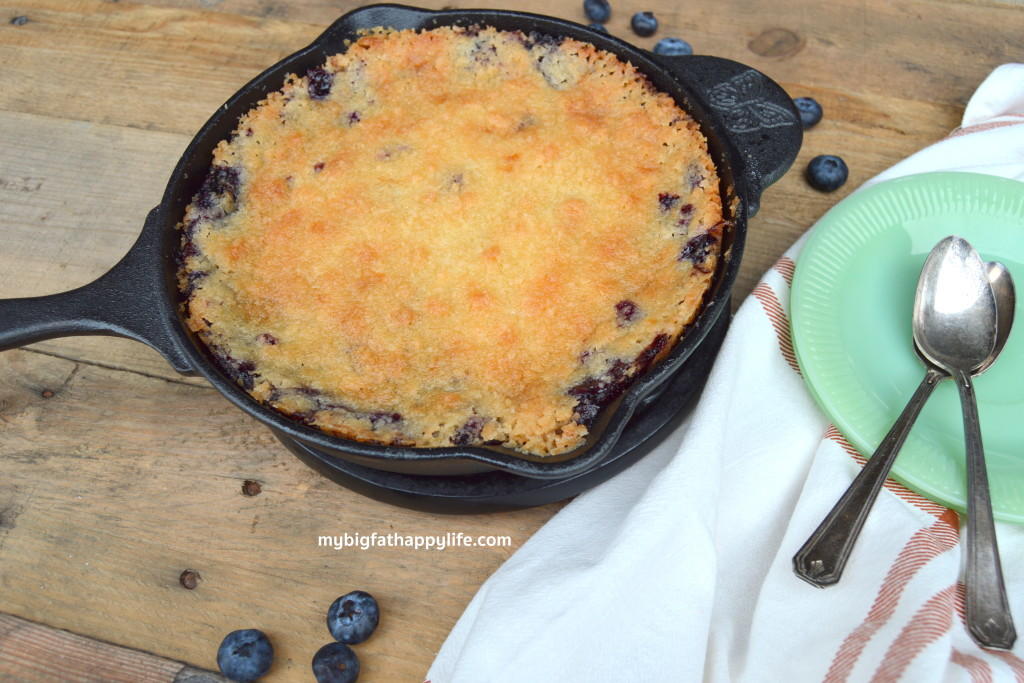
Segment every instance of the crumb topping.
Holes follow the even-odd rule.
[[[719,259],[722,217],[718,178],[697,124],[632,66],[584,42],[515,32],[444,27],[427,31],[374,31],[303,76],[296,75],[240,119],[235,134],[217,147],[209,175],[183,217],[179,280],[189,325],[223,366],[255,399],[327,433],[366,441],[426,447],[493,443],[534,454],[556,454],[579,447],[601,408],[668,352],[699,310]]]

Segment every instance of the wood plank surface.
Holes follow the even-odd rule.
[[[72,633],[33,623],[10,615],[0,614],[0,672],[4,673],[5,683],[36,683],[43,681],[57,683],[71,680],[87,683],[221,683],[226,680],[220,675],[154,656],[150,654],[94,640]]]
[[[478,586],[564,504],[497,514],[446,516],[393,507],[347,490],[317,475],[289,454],[266,429],[234,408],[202,380],[178,376],[157,353],[135,341],[77,336],[0,353],[0,614],[0,680],[99,680],[116,680],[126,663],[143,656],[147,680],[175,680],[184,665],[211,671],[219,639],[235,628],[262,627],[272,638],[278,656],[266,681],[310,681],[309,658],[329,638],[323,616],[332,599],[354,588],[369,590],[380,599],[384,615],[379,633],[358,647],[365,681],[421,681],[435,653]],[[343,12],[363,4],[336,0],[29,0],[0,6],[0,299],[69,290],[101,275],[127,251],[191,136],[220,104],[258,72],[306,44]],[[752,221],[735,300],[742,299],[782,252],[825,212],[865,180],[955,129],[969,95],[997,64],[1023,60],[1024,6],[1020,0],[840,0],[826,5],[812,0],[615,0],[609,31],[645,48],[668,34],[689,39],[697,52],[737,59],[767,73],[795,96],[814,96],[825,107],[825,120],[808,133],[794,169],[763,195],[761,211]],[[397,547],[335,550],[318,546],[319,535],[366,534],[437,535],[508,536],[510,546],[433,550]],[[843,155],[851,169],[850,182],[835,194],[816,193],[801,177],[808,159],[825,152]],[[86,648],[92,673],[52,674],[59,663],[47,647]],[[583,22],[582,2],[525,0],[514,7]],[[627,28],[631,13],[654,10],[662,25],[655,38],[638,38]],[[511,7],[491,0],[419,3],[426,7]],[[178,582],[183,569],[196,569],[203,579],[190,591]],[[242,492],[245,481],[260,482],[255,497]]]

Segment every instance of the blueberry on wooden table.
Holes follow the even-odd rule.
[[[359,661],[354,651],[347,645],[341,642],[334,642],[321,647],[314,655],[312,661],[312,669],[317,683],[352,683],[357,680],[360,670]]]
[[[673,37],[666,37],[658,41],[653,48],[653,53],[666,56],[687,56],[693,54],[692,46],[686,41],[682,39]]]
[[[819,155],[811,160],[807,168],[806,177],[811,186],[821,191],[828,192],[833,191],[844,185],[848,178],[848,167],[840,157],[832,155]]]
[[[608,33],[607,28],[603,24],[597,23],[592,23],[587,25],[589,29],[602,33]]]
[[[218,666],[225,677],[239,683],[250,683],[262,676],[270,669],[273,661],[273,648],[267,636],[259,629],[244,629],[231,632],[221,642],[217,655]]]
[[[651,36],[657,31],[658,25],[658,20],[652,12],[638,12],[631,18],[631,26],[633,30],[638,36],[645,37]]]
[[[609,20],[611,13],[610,3],[606,0],[584,0],[583,7],[587,18],[592,22],[603,24]]]
[[[820,122],[823,115],[823,111],[821,106],[815,99],[808,97],[798,97],[793,99],[794,104],[799,112],[803,128],[808,129]]]
[[[380,617],[379,605],[372,595],[364,591],[358,590],[346,594],[336,599],[327,611],[327,625],[331,634],[336,640],[349,645],[361,643],[371,636],[378,624]]]

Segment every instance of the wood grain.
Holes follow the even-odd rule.
[[[218,674],[201,670],[145,653],[101,642],[68,632],[47,627],[8,615],[0,614],[0,671],[6,683],[26,683],[76,681],[80,683],[222,683],[225,679]]]
[[[385,672],[422,670],[424,661],[408,661],[408,644],[424,641],[439,644],[472,591],[558,506],[496,515],[441,517],[395,508],[346,491],[312,472],[285,452],[272,436],[209,389],[24,351],[0,354],[0,418],[4,439],[3,491],[0,501],[0,580],[3,586],[2,610],[24,618],[212,669],[217,642],[235,628],[262,628],[273,638],[281,671],[304,671],[313,652],[329,639],[324,619],[328,605],[339,595],[359,587],[379,596],[385,616],[378,633],[360,648],[368,680],[390,680]],[[444,535],[449,532],[510,537],[511,547],[433,550],[398,547],[338,550],[318,546],[320,535],[391,533]],[[203,576],[197,588],[186,591],[177,579],[189,567]],[[245,480],[259,481],[262,489],[257,497],[243,494]]]
[[[309,659],[328,638],[323,615],[334,597],[358,587],[378,596],[385,613],[379,633],[358,648],[365,681],[421,681],[438,648],[477,588],[563,504],[494,515],[440,516],[392,507],[346,490],[318,476],[287,453],[266,430],[233,407],[201,380],[178,376],[157,353],[133,341],[78,336],[0,353],[0,613],[0,679],[18,681],[48,681],[55,651],[80,652],[89,672],[71,678],[109,680],[141,671],[136,680],[174,680],[183,665],[213,670],[219,638],[235,628],[262,627],[272,637],[278,656],[267,681],[309,680]],[[29,0],[0,9],[0,298],[32,296],[70,289],[100,276],[127,250],[192,135],[221,103],[258,72],[311,41],[335,18],[361,4],[336,0],[74,0]],[[794,170],[764,193],[761,212],[752,220],[735,302],[745,297],[764,271],[827,210],[870,177],[955,129],[969,95],[996,65],[1020,59],[1024,3],[1013,1],[838,0],[823,7],[819,0],[617,0],[608,29],[643,48],[670,34],[688,39],[697,51],[747,62],[781,83],[794,96],[813,96],[823,104],[826,119],[808,132]],[[432,550],[392,547],[336,550],[318,546],[318,536],[347,533],[443,535],[449,532],[510,537],[510,547]],[[833,195],[811,191],[800,174],[811,157],[825,153],[841,154],[852,170],[849,183]],[[584,22],[581,2],[525,0],[515,8]],[[631,13],[654,10],[662,26],[654,38],[637,38],[627,28]],[[427,7],[508,7],[492,0],[420,3]],[[199,586],[187,591],[177,580],[186,567],[201,572]],[[258,496],[243,495],[245,480],[261,482]]]

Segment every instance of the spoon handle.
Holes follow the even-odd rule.
[[[966,581],[966,618],[968,629],[975,641],[983,647],[1004,650],[1010,650],[1017,639],[1005,589],[994,524],[975,393],[969,375],[957,370],[954,376],[961,397],[966,445],[967,481],[968,490],[966,547],[967,551]]]
[[[837,583],[869,512],[897,456],[924,404],[939,381],[948,375],[933,367],[929,367],[924,378],[887,434],[843,495],[793,558],[794,570],[797,575],[816,586],[825,587]]]

